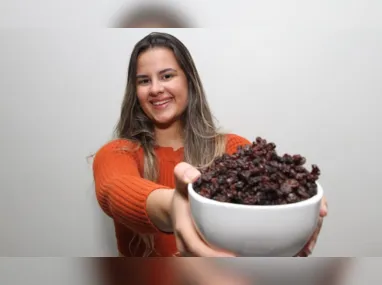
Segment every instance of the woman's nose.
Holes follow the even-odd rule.
[[[155,96],[164,92],[164,88],[162,84],[157,80],[153,80],[151,86],[150,91],[151,95]]]

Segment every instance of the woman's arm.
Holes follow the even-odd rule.
[[[134,149],[133,143],[123,140],[116,140],[105,145],[95,154],[93,165],[93,172],[95,183],[95,189],[98,202],[103,211],[117,222],[125,225],[136,232],[144,234],[151,234],[162,230],[168,232],[171,228],[171,223],[167,213],[167,208],[171,200],[172,192],[170,188],[150,181],[142,178],[139,172],[137,160],[134,151],[122,150],[122,148],[129,148]]]
[[[171,203],[174,191],[174,190],[163,189],[159,189],[154,191],[148,196],[146,204],[146,208],[148,215],[150,219],[153,223],[159,229],[163,232],[171,232],[173,231],[172,227],[172,223],[170,213]]]

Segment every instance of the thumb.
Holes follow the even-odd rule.
[[[187,185],[188,183],[192,183],[197,180],[200,176],[201,174],[196,168],[189,164],[184,162],[181,162],[175,166],[174,171],[176,189],[182,193],[184,193],[187,189]]]

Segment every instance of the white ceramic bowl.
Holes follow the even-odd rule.
[[[189,201],[194,222],[199,232],[206,242],[214,247],[230,251],[239,256],[250,257],[291,257],[296,255],[304,246],[315,231],[318,221],[321,201],[323,197],[323,190],[320,184],[317,182],[317,194],[314,196],[304,201],[296,203],[283,205],[271,205],[267,206],[259,205],[243,205],[221,202],[206,198],[195,192],[191,184],[188,185]]]

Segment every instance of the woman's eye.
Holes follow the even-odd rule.
[[[146,84],[150,81],[147,79],[142,79],[138,81],[139,86],[140,85]]]
[[[173,78],[172,77],[174,76],[171,74],[167,74],[162,77],[166,80]]]

